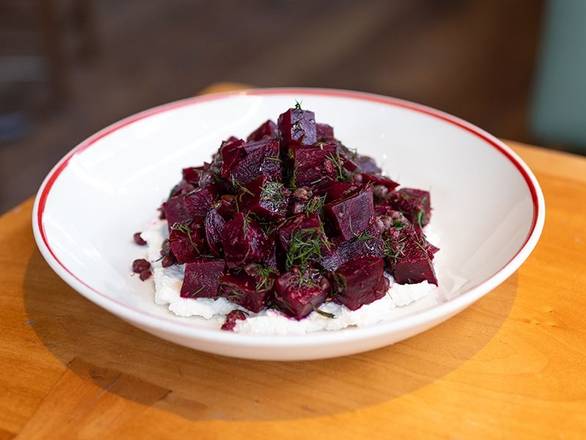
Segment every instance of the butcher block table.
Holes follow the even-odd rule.
[[[31,228],[32,198],[0,217],[0,438],[102,439],[106,438],[247,439],[315,438],[319,439],[488,438],[586,438],[586,159],[516,143],[508,143],[531,166],[544,190],[547,213],[542,239],[529,259],[509,280],[468,309],[438,327],[393,346],[353,356],[317,361],[282,363],[233,359],[202,353],[166,342],[127,324],[88,301],[67,286],[45,263],[34,243]],[[212,91],[238,87],[234,85],[218,85]]]

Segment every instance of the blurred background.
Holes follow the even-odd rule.
[[[417,101],[463,117],[503,138],[576,152],[586,152],[586,90],[583,80],[586,74],[586,0],[365,0],[261,0],[239,1],[137,0],[0,0],[0,212],[8,210],[35,192],[45,174],[62,155],[87,136],[118,119],[149,107],[195,94],[214,82],[228,81],[260,86],[317,86],[363,90]]]

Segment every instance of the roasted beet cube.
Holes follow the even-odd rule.
[[[356,154],[353,161],[357,165],[359,170],[363,173],[372,174],[381,174],[382,172],[381,168],[377,165],[375,160],[368,156]]]
[[[409,284],[418,283],[424,281],[437,285],[437,280],[432,262],[433,256],[438,249],[426,241],[425,237],[418,228],[410,225],[400,228],[391,228],[388,232],[386,237],[385,250],[390,271],[398,284]]]
[[[244,187],[241,191],[241,204],[243,208],[252,212],[262,218],[277,221],[283,220],[287,214],[290,192],[281,182],[272,181],[266,175],[261,175]]]
[[[326,195],[326,202],[331,202],[340,200],[345,198],[357,192],[361,188],[357,184],[349,182],[344,182],[334,181],[330,182],[322,188],[322,192]]]
[[[260,175],[264,175],[274,180],[281,180],[281,161],[279,157],[279,141],[275,139],[264,139],[256,142],[250,142],[228,149],[222,153],[223,158],[223,162],[221,174],[223,178],[227,179],[237,185],[245,185]]]
[[[409,220],[412,224],[421,228],[428,224],[431,216],[431,206],[430,195],[428,191],[410,188],[403,188],[389,194],[388,198],[390,206],[397,210],[401,211]]]
[[[205,235],[201,223],[181,224],[175,223],[171,229],[169,237],[169,243],[170,249],[175,258],[178,263],[184,263],[193,261],[201,255],[205,250]]]
[[[389,286],[388,282],[384,276],[384,262],[382,258],[368,256],[364,256],[353,259],[337,269],[334,275],[334,289],[335,301],[344,305],[351,310],[356,310],[363,305],[368,304],[384,296]]]
[[[289,219],[279,228],[277,233],[279,244],[282,250],[287,251],[289,248],[292,237],[296,231],[307,229],[310,230],[321,230],[321,222],[318,215],[314,214],[310,215],[300,214]]]
[[[182,171],[183,180],[195,186],[199,186],[200,179],[205,170],[203,166],[198,167],[192,167],[184,168]]]
[[[325,211],[336,228],[337,232],[346,240],[359,235],[363,231],[367,228],[370,220],[374,213],[374,207],[372,189],[366,188],[342,200],[325,204]]]
[[[361,181],[363,184],[370,183],[374,186],[381,186],[385,188],[389,192],[393,190],[400,185],[391,179],[390,178],[378,175],[361,173]]]
[[[347,262],[363,256],[371,256],[380,258],[384,257],[385,244],[382,235],[383,227],[374,216],[369,223],[368,227],[361,233],[357,236],[347,241],[339,241],[335,242],[328,248],[324,249],[320,263],[323,268],[329,271],[334,271]]]
[[[278,278],[275,284],[275,290],[274,295],[275,301],[279,308],[289,315],[298,320],[302,319],[320,306],[325,300],[331,289],[330,283],[318,271],[306,268],[303,272],[296,270],[285,273]]]
[[[186,298],[216,298],[218,295],[218,289],[221,277],[224,271],[225,265],[224,260],[218,259],[198,259],[185,265],[184,278],[180,293],[181,297]]]
[[[316,126],[316,132],[317,140],[320,141],[330,140],[334,140],[334,128],[331,126],[327,124],[321,123],[317,123]]]
[[[178,184],[173,187],[169,195],[169,198],[180,195],[183,195],[188,193],[194,190],[197,186],[189,182],[184,179],[183,178]]]
[[[315,185],[321,182],[331,181],[336,179],[340,171],[339,157],[336,153],[336,145],[332,143],[325,143],[318,146],[305,146],[295,148],[291,153],[293,164],[293,181],[296,186],[308,186]]]
[[[267,138],[274,138],[278,137],[278,131],[277,126],[272,120],[268,120],[262,124],[247,137],[247,141],[258,141]]]
[[[228,267],[236,267],[245,265],[246,263],[267,261],[271,254],[271,246],[275,246],[264,233],[257,222],[240,212],[236,214],[234,218],[226,223],[223,230],[222,244],[225,258]]]
[[[226,274],[221,277],[220,284],[220,294],[232,302],[241,306],[255,313],[260,312],[265,306],[272,292],[274,280],[272,277],[261,280],[257,277],[254,277],[242,272],[238,274]]]
[[[220,256],[222,247],[223,230],[226,222],[215,207],[207,212],[204,222],[205,235],[208,246],[211,253],[216,256]]]
[[[241,310],[233,310],[227,314],[224,324],[221,326],[221,330],[229,331],[233,331],[235,327],[238,320],[245,320],[247,317],[246,313]]]
[[[170,229],[175,224],[186,224],[192,221],[193,217],[204,217],[211,207],[215,197],[215,189],[211,186],[204,188],[196,189],[184,195],[179,195],[172,197],[163,204],[163,209]]]
[[[299,146],[306,146],[313,145],[317,140],[315,117],[314,112],[303,110],[297,105],[296,107],[288,110],[279,116],[278,121],[278,126],[284,146],[290,149]]]

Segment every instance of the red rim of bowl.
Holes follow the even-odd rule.
[[[408,101],[369,93],[334,89],[308,88],[269,88],[265,89],[249,89],[198,96],[173,102],[149,109],[118,121],[91,136],[76,146],[60,160],[45,178],[36,197],[33,213],[33,223],[38,243],[37,231],[43,244],[56,264],[80,284],[108,301],[113,302],[127,310],[150,318],[203,332],[220,333],[229,337],[236,336],[241,339],[247,336],[226,332],[220,332],[214,329],[201,328],[173,319],[151,314],[131,307],[95,289],[79,277],[63,264],[50,245],[44,228],[43,217],[48,197],[53,186],[62,172],[66,169],[71,159],[92,146],[101,139],[137,121],[182,107],[194,105],[205,102],[224,99],[237,96],[289,95],[293,94],[347,98],[380,103],[421,113],[454,125],[478,137],[494,148],[512,163],[525,180],[532,198],[533,208],[532,224],[525,240],[514,256],[498,271],[479,285],[474,286],[457,297],[433,308],[434,309],[450,303],[497,278],[527,247],[531,238],[537,233],[537,237],[528,253],[532,250],[542,229],[544,213],[540,208],[540,200],[543,209],[543,196],[535,178],[520,158],[498,139],[474,125],[454,116],[426,106]],[[427,309],[391,322],[398,322],[424,314],[431,309]],[[494,287],[504,281],[510,274],[498,281]],[[293,339],[295,336],[284,336],[279,338]],[[357,333],[367,328],[350,330]],[[264,336],[251,336],[258,341]],[[539,222],[539,231],[536,230]],[[307,335],[300,336],[305,339]]]

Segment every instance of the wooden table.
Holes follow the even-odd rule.
[[[110,438],[302,438],[371,438],[584,438],[586,434],[586,159],[518,144],[510,143],[535,172],[544,190],[548,214],[541,242],[526,263],[508,281],[467,310],[434,329],[393,346],[350,357],[319,361],[286,363],[239,360],[204,354],[166,342],[126,324],[78,295],[51,271],[34,244],[30,225],[32,198],[0,218],[0,438]]]

